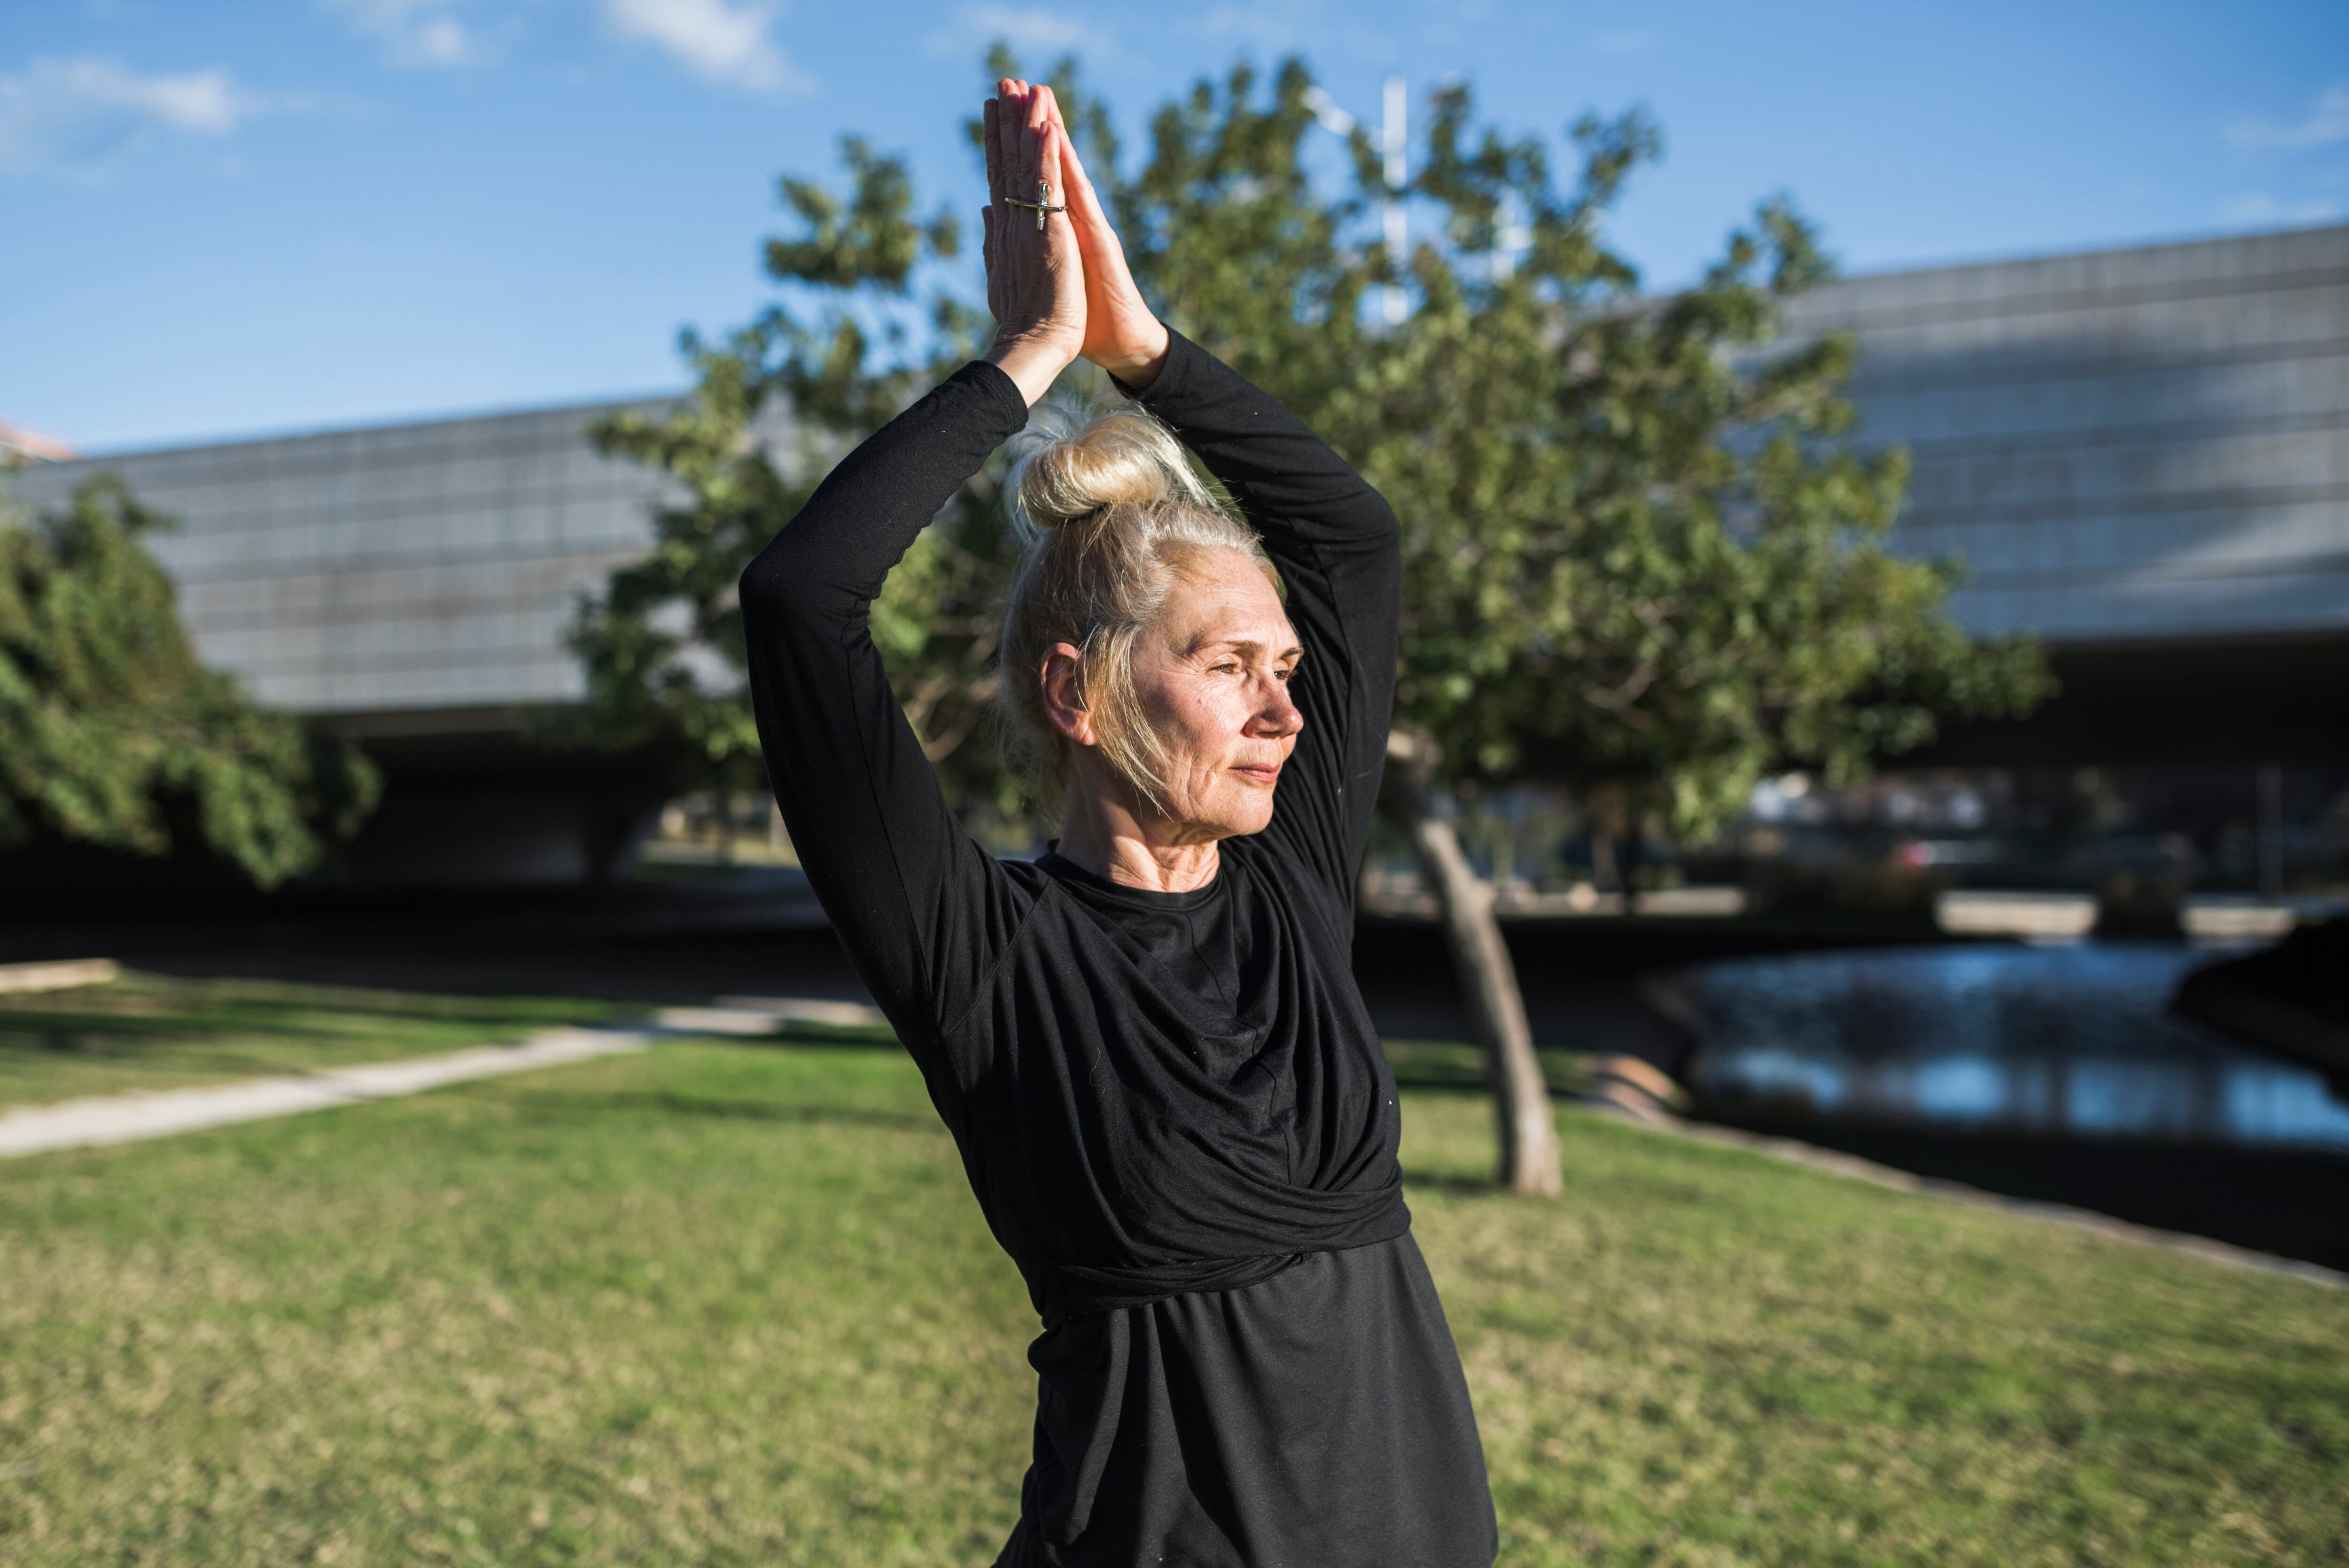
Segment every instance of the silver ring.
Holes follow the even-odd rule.
[[[1036,227],[1040,232],[1045,228],[1048,213],[1067,211],[1066,204],[1050,204],[1051,182],[1048,180],[1040,180],[1038,183],[1038,201],[1029,201],[1008,196],[1001,199],[1005,204],[1036,211]]]

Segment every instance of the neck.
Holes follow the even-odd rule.
[[[1064,813],[1063,831],[1055,851],[1064,859],[1116,884],[1157,892],[1186,892],[1206,886],[1215,879],[1220,863],[1217,839],[1188,836],[1177,824],[1143,818],[1112,794],[1079,788],[1071,789]]]

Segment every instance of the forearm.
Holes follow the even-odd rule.
[[[1145,393],[1163,371],[1172,349],[1172,334],[1164,325],[1153,316],[1145,325],[1112,348],[1089,356],[1131,394]]]
[[[1193,343],[1176,336],[1157,379],[1143,397],[1230,490],[1260,535],[1287,587],[1286,608],[1308,653],[1294,690],[1307,725],[1283,783],[1274,830],[1289,837],[1334,885],[1350,889],[1383,758],[1395,671],[1401,587],[1401,531],[1385,500],[1293,413]]]
[[[796,615],[854,613],[878,594],[887,573],[959,487],[1026,421],[1025,396],[1007,373],[976,364],[966,366],[856,448],[833,469],[800,512],[746,570],[741,585],[744,602],[770,603]]]
[[[870,603],[894,563],[957,489],[1025,418],[1026,407],[1015,387],[993,367],[966,366],[845,458],[742,577],[741,602],[750,682],[769,776],[809,879],[874,995],[918,1052],[939,1004],[939,926],[985,887],[988,861],[963,834],[895,698],[869,630]]]
[[[1073,357],[1061,344],[1024,337],[1015,337],[999,341],[982,356],[985,362],[1002,371],[1013,382],[1029,408],[1042,399]]]
[[[1169,425],[1227,488],[1275,549],[1286,537],[1376,550],[1392,549],[1397,530],[1392,511],[1373,488],[1293,412],[1195,343],[1173,333],[1147,387],[1120,379],[1151,410]]]

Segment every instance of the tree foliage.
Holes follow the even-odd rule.
[[[0,514],[0,847],[47,836],[150,856],[200,841],[264,888],[321,869],[336,841],[350,837],[375,803],[379,785],[375,769],[349,744],[311,734],[296,717],[255,707],[229,676],[202,666],[181,625],[173,584],[141,541],[170,521],[140,502],[118,479],[101,475],[83,480],[63,510],[28,523]]]
[[[1266,80],[1244,65],[1158,109],[1142,168],[1123,174],[1109,117],[1062,62],[1053,82],[1147,295],[1166,318],[1292,406],[1388,495],[1406,527],[1405,624],[1397,717],[1449,783],[1540,766],[1629,796],[1685,836],[1716,829],[1768,770],[1814,765],[1839,782],[1930,739],[1944,717],[2019,713],[2049,689],[2043,658],[2028,641],[1971,644],[1942,610],[1955,566],[1899,557],[1883,547],[1905,485],[1905,457],[1853,443],[1854,410],[1841,394],[1858,347],[1847,335],[1777,345],[1785,302],[1832,274],[1811,226],[1783,199],[1763,203],[1693,285],[1652,298],[1606,238],[1605,217],[1661,137],[1639,113],[1574,126],[1578,169],[1561,189],[1544,142],[1480,126],[1465,87],[1441,90],[1406,197],[1436,231],[1392,256],[1367,220],[1388,193],[1368,135],[1351,132],[1346,188],[1328,191],[1313,177],[1311,77],[1292,59]],[[917,221],[903,162],[850,140],[847,196],[794,179],[781,189],[803,232],[767,247],[770,273],[820,307],[810,323],[781,305],[715,347],[687,341],[700,380],[687,406],[665,421],[613,420],[598,440],[677,477],[686,498],[657,518],[658,547],[584,612],[575,635],[595,692],[587,724],[607,738],[680,738],[703,775],[754,786],[757,753],[743,692],[734,577],[839,455],[978,346],[983,318],[942,285],[917,309],[912,291],[957,253],[951,217]],[[1005,799],[988,747],[970,744],[993,688],[994,610],[1009,565],[991,468],[966,488],[891,580],[874,623],[910,717],[966,799]],[[770,406],[787,409],[800,433],[787,459],[750,438]],[[1386,286],[1408,290],[1409,313],[1393,325],[1365,306]],[[1016,70],[999,46],[989,70]]]
[[[1142,284],[1173,321],[1293,407],[1385,492],[1404,522],[1407,577],[1397,723],[1434,742],[1447,777],[1506,775],[1532,752],[1580,782],[1628,788],[1680,835],[1704,836],[1734,812],[1764,773],[1795,764],[1820,766],[1837,783],[1930,739],[1944,715],[2002,715],[2029,707],[2048,687],[2043,658],[2026,640],[1971,644],[1941,608],[1958,569],[1884,550],[1906,483],[1905,455],[1853,447],[1854,408],[1841,395],[1857,345],[1842,334],[1773,350],[1786,300],[1832,275],[1812,227],[1783,199],[1764,202],[1693,286],[1652,299],[1606,239],[1603,221],[1634,170],[1660,152],[1659,132],[1639,113],[1575,126],[1579,174],[1559,190],[1543,142],[1478,128],[1466,87],[1442,89],[1409,196],[1442,225],[1402,257],[1360,234],[1384,181],[1366,132],[1350,135],[1355,189],[1343,198],[1318,194],[1305,156],[1316,119],[1306,70],[1290,61],[1264,93],[1245,67],[1158,112],[1148,166],[1119,190],[1119,215]],[[1374,288],[1407,288],[1410,313],[1391,327],[1363,307]]]
[[[609,746],[671,745],[680,756],[680,782],[752,791],[766,788],[747,691],[737,581],[743,567],[803,505],[835,459],[983,346],[984,317],[943,290],[916,302],[924,270],[958,254],[960,226],[946,212],[917,222],[905,165],[851,137],[843,143],[851,191],[844,200],[805,180],[782,179],[780,197],[802,231],[766,244],[765,267],[793,295],[714,345],[688,333],[682,348],[698,373],[694,392],[663,418],[620,414],[592,431],[599,449],[656,467],[677,482],[679,499],[656,512],[653,552],[613,573],[603,596],[582,604],[570,637],[588,673],[589,702],[565,721],[570,737]],[[996,511],[1000,460],[969,482],[891,576],[873,614],[873,631],[925,748],[964,805],[1010,809],[1013,799],[979,734],[994,694],[998,600],[1012,556]]]

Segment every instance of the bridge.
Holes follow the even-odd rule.
[[[1855,328],[1863,352],[1853,387],[1867,442],[1906,444],[1915,459],[1910,504],[1895,535],[1900,550],[1962,557],[1971,571],[1952,608],[1972,632],[2034,631],[2051,646],[2065,695],[2024,724],[1976,727],[1949,738],[1934,759],[1955,764],[2300,762],[2335,765],[2349,758],[2349,226],[1854,277],[1805,298],[1790,324],[1796,335]],[[577,597],[647,544],[647,510],[666,494],[657,476],[595,453],[583,431],[616,407],[659,412],[657,399],[38,463],[16,479],[20,498],[54,504],[86,473],[110,469],[185,526],[154,546],[181,587],[183,615],[204,657],[240,675],[256,696],[360,739],[385,767],[392,788],[357,851],[357,874],[380,883],[562,882],[598,876],[620,863],[659,799],[659,770],[642,759],[552,754],[528,740],[528,714],[580,695],[580,674],[561,640]]]

